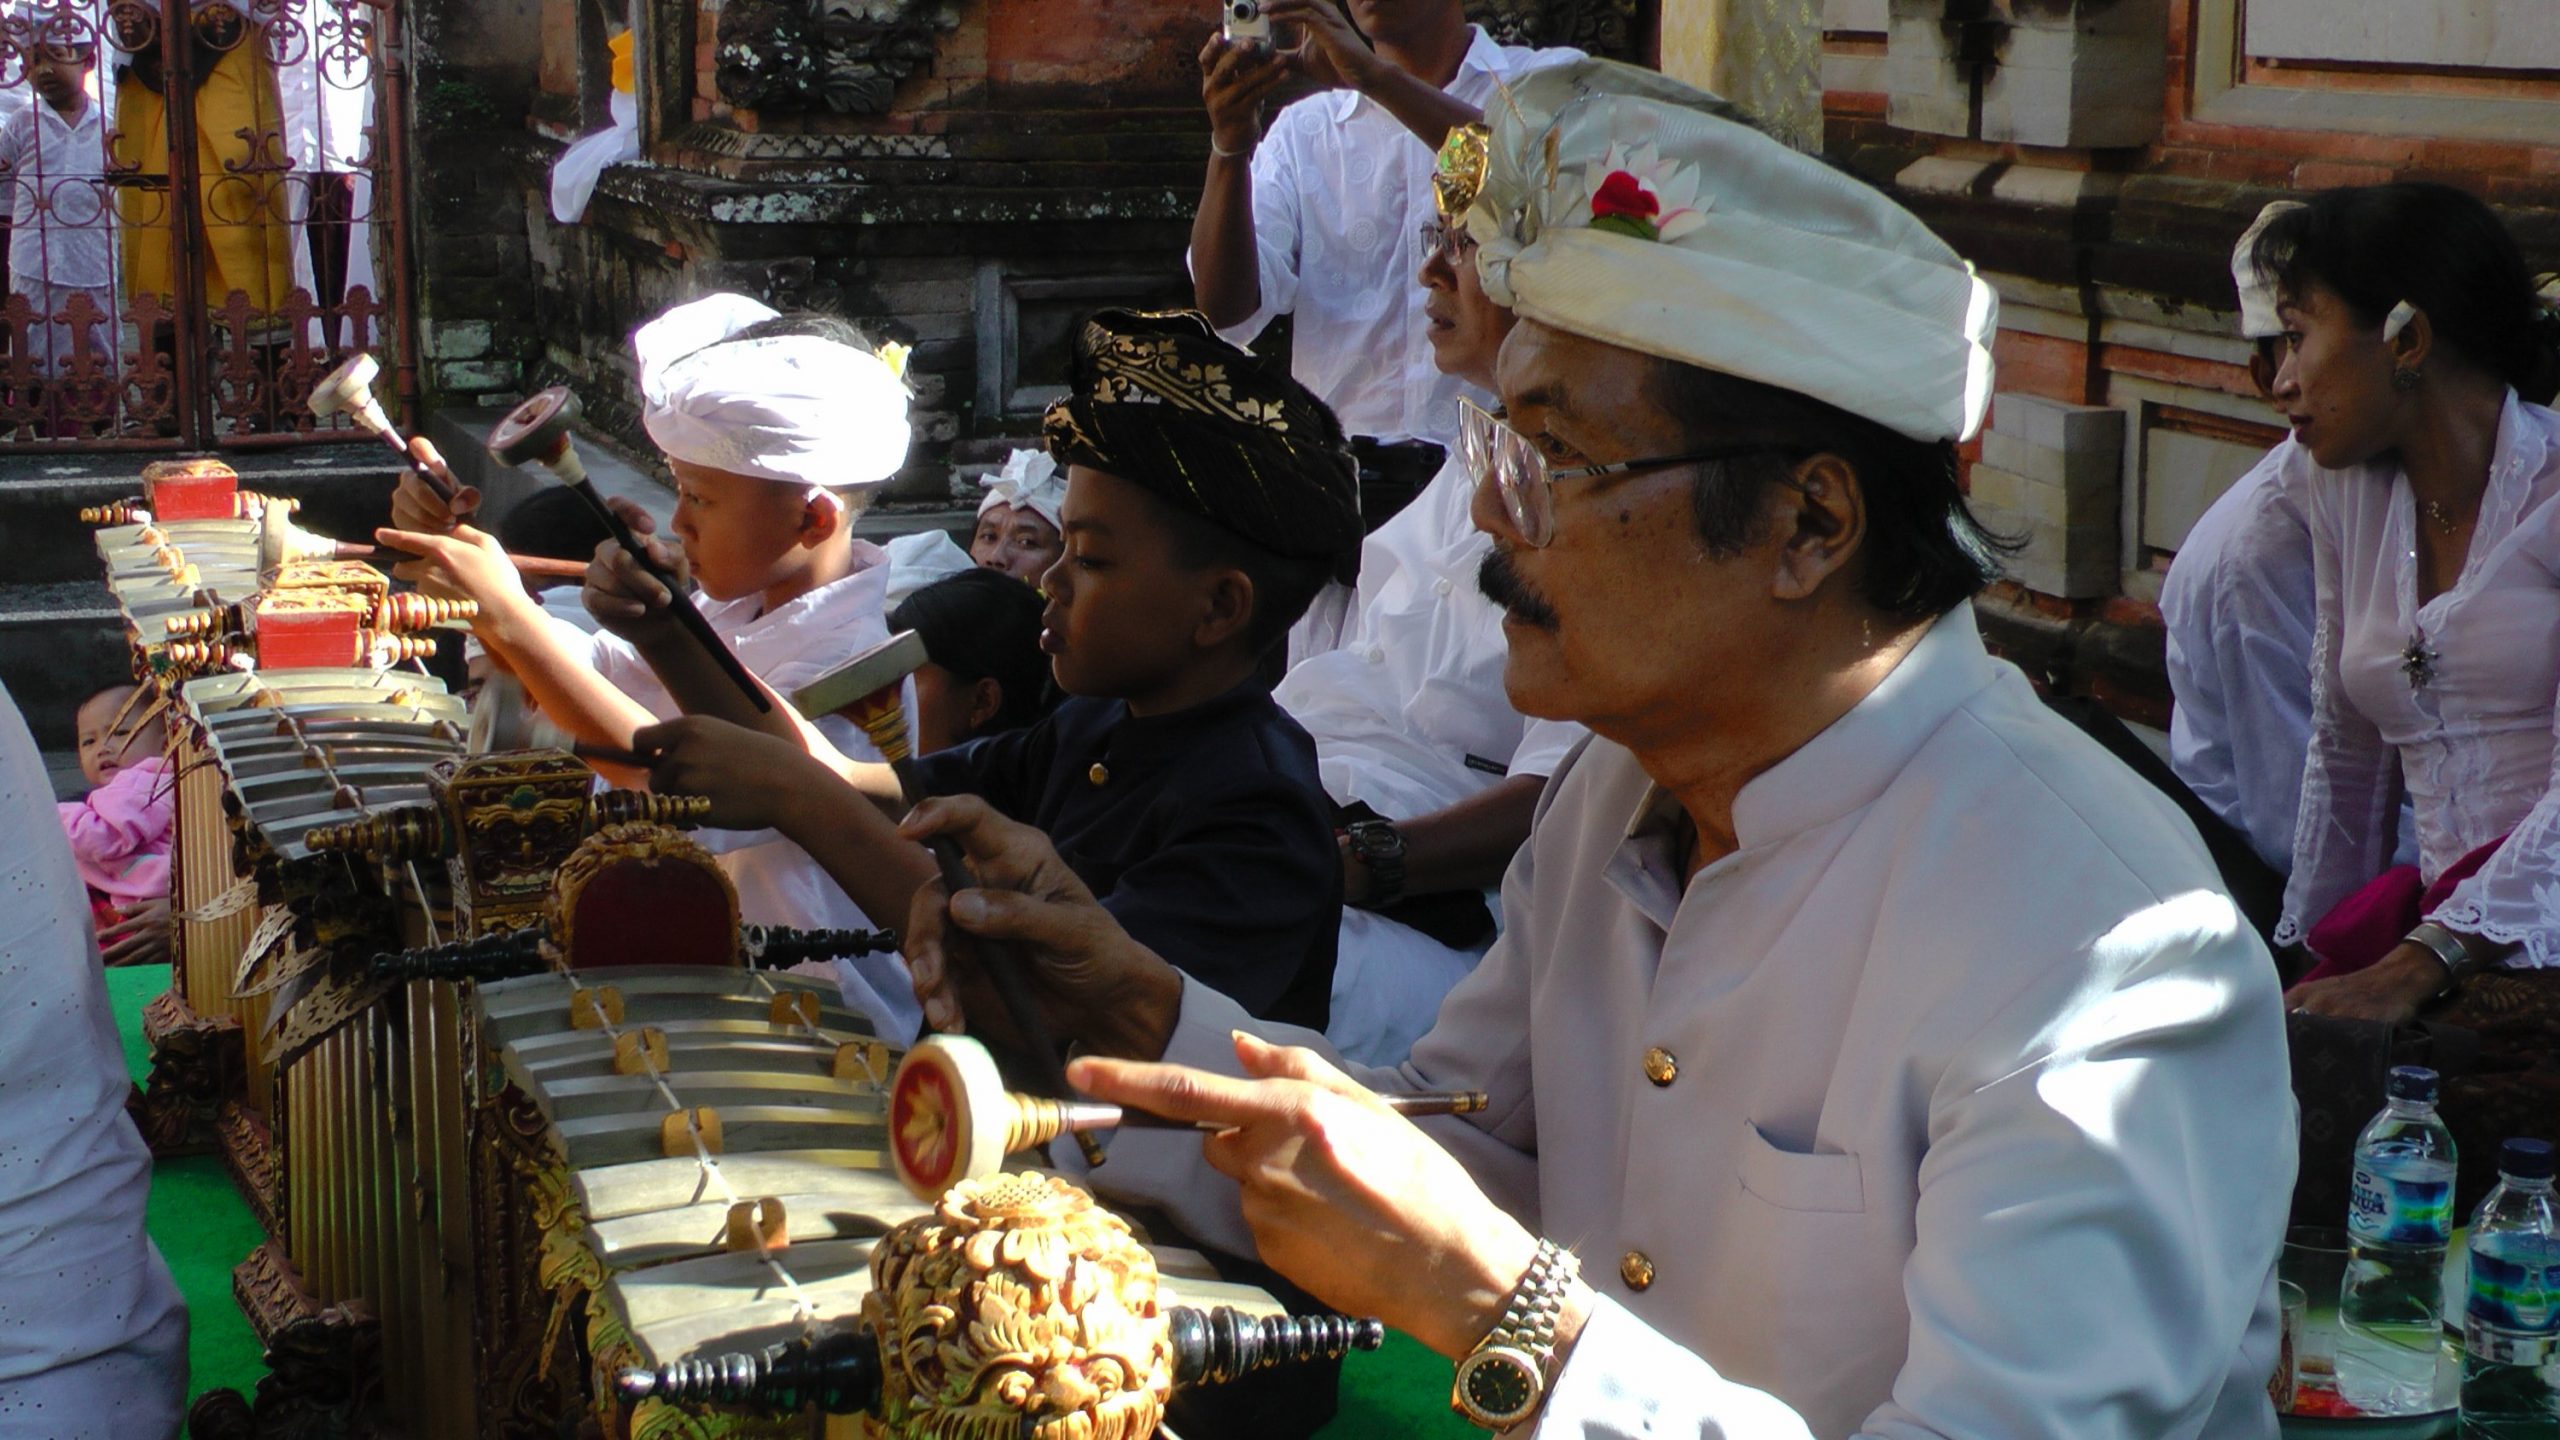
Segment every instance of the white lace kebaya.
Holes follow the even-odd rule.
[[[2521,401],[2511,389],[2502,410],[2488,480],[2461,573],[2447,590],[2421,605],[2416,597],[2416,514],[2406,476],[2391,458],[2311,475],[2308,491],[2319,605],[2312,670],[2314,724],[2279,943],[2300,939],[2330,908],[2390,866],[2398,791],[2405,787],[2414,812],[2421,874],[2431,881],[2466,853],[2507,834],[2506,844],[2427,917],[2460,933],[2521,946],[2503,962],[2516,969],[2560,965],[2560,785],[2555,785],[2555,696],[2560,694],[2560,413]],[[2312,467],[2306,451],[2291,463]]]

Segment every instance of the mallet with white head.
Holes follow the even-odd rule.
[[[525,399],[494,427],[487,442],[490,455],[513,469],[531,465],[549,472],[583,500],[615,541],[670,596],[669,612],[709,653],[758,713],[770,713],[771,699],[696,608],[680,582],[652,559],[647,548],[596,490],[578,458],[571,426],[582,410],[575,393],[557,385]]]

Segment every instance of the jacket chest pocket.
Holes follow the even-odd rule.
[[[1737,1169],[1740,1182],[1747,1192],[1781,1211],[1826,1214],[1862,1214],[1866,1208],[1864,1177],[1858,1155],[1847,1153],[1816,1153],[1787,1150],[1769,1139],[1757,1125],[1746,1125]]]

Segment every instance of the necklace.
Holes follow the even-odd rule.
[[[2457,532],[2463,522],[2457,521],[2450,510],[2441,501],[2430,499],[2423,502],[2423,508],[2429,520],[2441,533],[2449,536]]]

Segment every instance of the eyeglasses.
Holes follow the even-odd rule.
[[[1522,542],[1533,548],[1544,548],[1555,536],[1554,484],[1559,481],[1627,475],[1768,453],[1793,453],[1790,446],[1766,441],[1743,442],[1684,453],[1554,470],[1532,443],[1502,418],[1461,397],[1460,460],[1479,481],[1490,476],[1503,500],[1510,523]]]
[[[1420,225],[1419,230],[1426,255],[1438,255],[1454,263],[1462,259],[1476,248],[1477,242],[1462,222],[1457,223],[1435,220]]]

